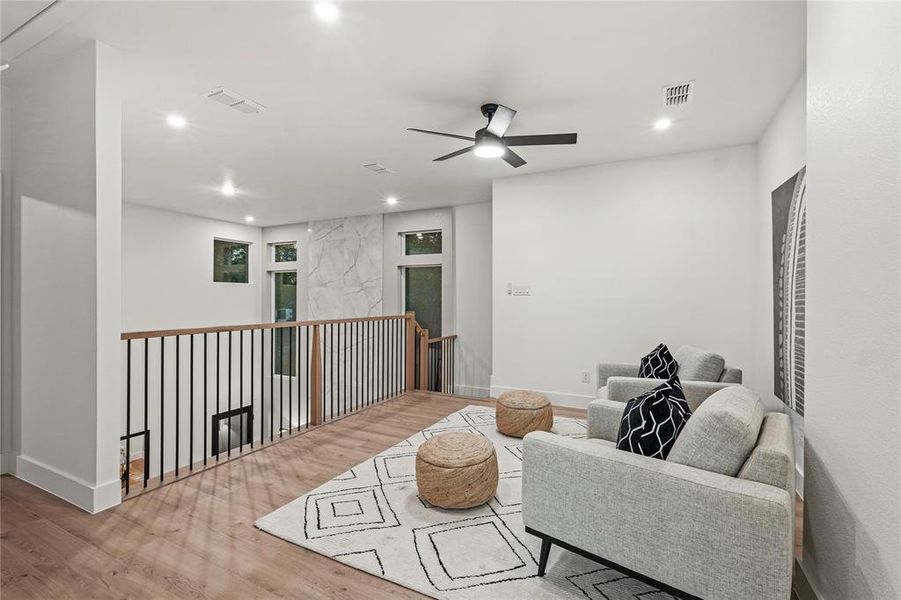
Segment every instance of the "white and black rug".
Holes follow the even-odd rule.
[[[671,596],[643,583],[554,546],[545,578],[536,577],[540,540],[524,532],[521,516],[521,476],[522,440],[505,436],[496,431],[493,408],[470,406],[451,415],[301,497],[258,520],[255,526],[276,536],[359,569],[436,598],[535,599],[564,598],[600,600],[660,600]],[[466,510],[447,510],[434,507],[419,497],[415,480],[415,458],[417,447],[432,436],[445,431],[468,431],[485,436],[495,444],[500,475],[496,497],[486,505]],[[561,435],[585,438],[586,426],[582,420],[556,417],[554,431]]]

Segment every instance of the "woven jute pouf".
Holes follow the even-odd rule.
[[[496,424],[498,431],[508,436],[520,438],[533,431],[550,431],[553,426],[553,411],[550,403],[546,397],[537,392],[522,390],[515,390],[502,393],[496,402]]]
[[[477,434],[462,432],[449,432],[434,436],[419,447],[416,458],[416,480],[420,496],[437,507],[458,509],[469,508],[486,503],[495,495],[498,482],[497,458],[493,444],[485,437]]]

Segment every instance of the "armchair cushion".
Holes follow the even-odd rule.
[[[639,377],[646,378],[655,378],[668,379],[676,375],[679,369],[679,365],[670,352],[668,348],[665,344],[661,343],[640,360]]]
[[[646,393],[629,400],[626,404],[618,434],[616,448],[654,458],[666,459],[677,437],[692,413],[685,400],[678,377],[674,377]]]
[[[616,376],[625,377],[638,377],[639,373],[639,365],[636,363],[611,363],[599,363],[597,368],[598,388],[606,386],[608,378]]]
[[[665,381],[661,379],[646,379],[630,377],[609,377],[607,385],[599,390],[597,398],[625,402],[634,397],[647,392]],[[685,381],[680,379],[681,384],[685,398],[691,410],[695,411],[700,404],[714,393],[732,384],[717,382],[695,381]]]
[[[612,401],[605,398],[600,398],[589,403],[588,410],[588,438],[603,440],[615,445],[620,424],[625,406],[623,402]]]
[[[691,417],[674,444],[667,460],[673,462],[733,477],[737,474],[756,445],[764,413],[763,406],[751,390],[742,386],[729,386],[715,393],[702,403]]]
[[[785,489],[794,498],[795,472],[792,426],[789,416],[783,413],[771,412],[765,416],[756,445],[739,472],[737,477],[771,485]]]
[[[683,345],[675,352],[675,361],[679,364],[678,374],[682,380],[709,381],[719,381],[725,366],[724,358],[720,355],[691,346]]]

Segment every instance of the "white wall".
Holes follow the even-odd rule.
[[[898,393],[901,376],[901,155],[901,96],[899,64],[901,29],[901,11],[897,3],[810,2],[808,8],[807,196],[808,200],[808,338],[805,431],[805,509],[803,570],[824,598],[858,600],[901,598],[901,404]]]
[[[15,475],[93,512],[120,502],[118,477],[120,316],[121,123],[120,68],[118,52],[102,44],[91,42],[11,89],[13,130],[12,157],[13,213],[18,220],[12,268],[14,285],[12,353],[18,357],[12,400],[17,435]]]
[[[596,394],[595,364],[601,361],[636,361],[662,340],[675,348],[683,343],[711,349],[755,379],[757,364],[754,329],[757,325],[754,289],[757,271],[756,148],[752,145],[624,162],[497,180],[494,184],[493,211],[493,395],[512,387],[546,391],[555,403],[583,406]],[[531,285],[531,297],[515,297],[506,294],[506,284]],[[580,383],[582,370],[590,372],[590,383]]]
[[[790,414],[793,423],[795,446],[796,472],[796,489],[803,496],[803,418],[786,407],[774,394],[773,334],[772,233],[772,192],[806,165],[806,76],[802,75],[792,88],[758,142],[757,149],[758,177],[757,181],[758,239],[758,284],[755,290],[757,303],[756,313],[760,323],[755,329],[756,357],[758,362],[755,367],[745,378],[745,383],[757,392],[768,406],[774,409],[783,409]]]
[[[482,203],[453,207],[454,229],[454,257],[456,324],[453,332],[458,334],[456,353],[455,378],[457,393],[479,397],[488,396],[490,389],[492,350],[492,322],[491,318],[492,288],[492,203]]]
[[[265,250],[260,228],[204,218],[135,204],[125,204],[123,223],[123,270],[124,292],[122,298],[124,331],[132,331],[255,323],[261,322],[262,254]],[[216,238],[250,242],[250,284],[213,282],[213,242]]]

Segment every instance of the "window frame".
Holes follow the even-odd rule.
[[[285,240],[287,241],[270,242],[269,245],[270,249],[269,256],[271,264],[276,265],[292,265],[299,262],[298,254],[300,245],[298,241],[294,240]],[[278,261],[276,248],[279,246],[291,245],[292,243],[295,247],[295,260],[291,261]]]
[[[431,229],[406,231],[402,231],[398,233],[399,241],[399,248],[401,258],[418,257],[438,257],[444,255],[444,232],[442,228],[435,228]],[[417,254],[408,254],[406,251],[406,237],[410,235],[425,234],[429,234],[431,233],[437,233],[441,235],[441,251],[437,252]]]
[[[211,281],[215,284],[225,284],[248,285],[253,283],[252,277],[253,251],[253,242],[229,238],[213,236],[213,248]],[[247,281],[224,281],[216,280],[216,242],[220,242],[243,245],[247,247]]]

